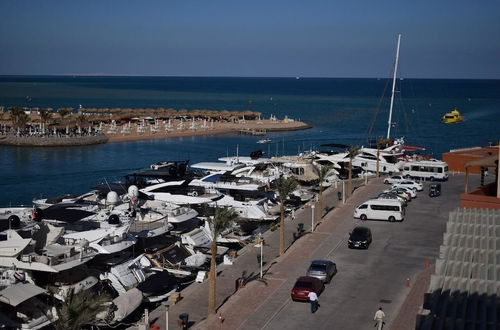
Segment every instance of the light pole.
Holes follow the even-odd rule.
[[[312,213],[311,216],[311,232],[314,232],[314,226],[315,206],[313,203],[311,206]]]
[[[343,199],[342,200],[344,205],[346,200],[345,191],[345,180],[343,180],[343,184],[342,189],[343,191],[342,195]]]
[[[262,237],[262,233],[260,231],[259,235],[260,247],[260,278],[263,278],[263,248],[264,242]]]
[[[169,303],[168,301],[164,301],[163,304],[165,307],[165,329],[168,330],[169,328]]]

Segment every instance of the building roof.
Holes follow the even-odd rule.
[[[465,168],[467,168],[471,166],[492,167],[496,167],[498,164],[499,155],[497,154],[493,154],[484,157],[470,160],[469,161],[465,163]]]
[[[500,246],[500,210],[484,209],[458,209],[450,213],[438,259],[436,260],[435,273],[431,278],[428,292],[425,296],[423,310],[419,316],[420,323],[417,329],[424,330],[460,329],[464,326],[480,329],[489,327],[500,328],[500,310],[496,307],[500,305],[500,251],[496,248]]]

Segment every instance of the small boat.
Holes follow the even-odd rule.
[[[264,138],[259,140],[256,142],[260,144],[270,143],[271,141],[272,140],[268,138]]]
[[[442,119],[443,123],[449,124],[450,123],[456,123],[461,122],[464,120],[463,116],[461,116],[459,111],[456,108],[449,113],[446,113],[443,117]]]

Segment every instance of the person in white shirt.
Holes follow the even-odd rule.
[[[384,324],[385,324],[384,320],[385,318],[385,314],[382,309],[382,307],[379,307],[375,314],[374,319],[376,322],[374,326],[375,327],[377,327],[377,330],[382,330]]]
[[[308,295],[309,300],[311,305],[311,313],[315,313],[317,310],[319,306],[318,298],[317,294],[313,291],[310,291]]]

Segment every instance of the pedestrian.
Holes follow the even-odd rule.
[[[382,330],[383,327],[385,323],[384,321],[385,317],[385,313],[383,312],[382,307],[378,307],[380,308],[376,311],[374,318],[374,321],[376,321],[374,327],[377,327],[377,330]]]
[[[311,309],[311,313],[315,313],[320,305],[319,304],[318,297],[316,293],[314,291],[310,291],[308,295],[309,301],[310,301]]]

